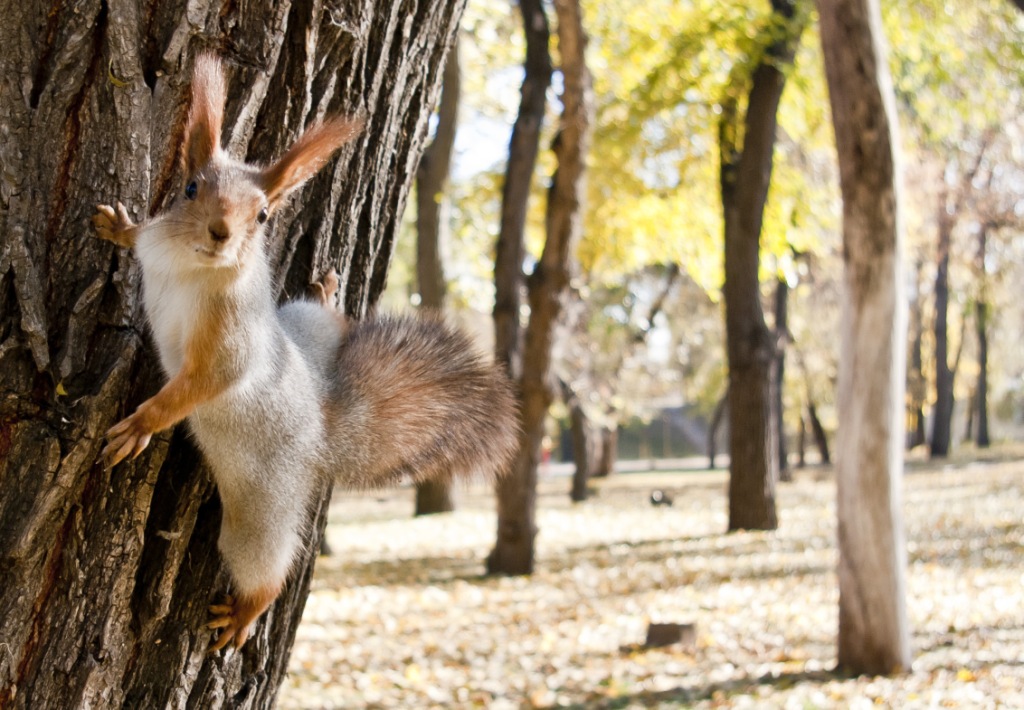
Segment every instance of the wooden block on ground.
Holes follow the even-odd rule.
[[[646,648],[664,647],[678,644],[689,650],[696,649],[696,626],[692,623],[649,623],[646,640],[644,644]]]

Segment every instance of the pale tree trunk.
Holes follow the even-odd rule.
[[[498,532],[495,545],[488,558],[488,571],[493,574],[531,574],[534,566],[535,514],[537,467],[540,460],[545,421],[553,396],[550,380],[552,338],[568,285],[573,249],[581,226],[586,156],[589,145],[592,105],[589,76],[584,55],[586,39],[578,0],[556,0],[555,5],[564,89],[561,97],[563,109],[559,131],[554,146],[557,167],[549,188],[546,215],[546,239],[540,259],[528,280],[530,315],[524,338],[522,371],[520,378],[522,434],[521,446],[510,477],[498,486]],[[516,495],[515,499],[505,500],[506,490]]]
[[[759,284],[760,236],[773,163],[778,108],[785,82],[784,68],[791,65],[807,15],[796,0],[772,0],[773,15],[784,25],[752,72],[745,116],[739,117],[738,95],[732,94],[724,102],[719,125],[720,175],[725,231],[725,274],[724,291],[729,385],[729,442],[730,464],[728,529],[775,529],[778,524],[775,495],[779,464],[777,422],[772,415],[775,380],[776,339],[765,323]]]
[[[441,253],[442,215],[456,133],[461,86],[458,39],[446,59],[436,130],[433,139],[424,152],[416,176],[417,212],[417,281],[421,308],[439,312],[443,310],[446,293],[446,284]],[[416,489],[415,516],[454,511],[455,505],[451,479],[442,478],[418,483]]]
[[[107,470],[97,461],[105,430],[156,390],[162,379],[142,321],[139,267],[133,256],[95,238],[88,220],[98,203],[122,199],[136,219],[163,209],[183,184],[176,149],[182,143],[191,60],[203,48],[223,54],[230,74],[224,143],[233,154],[257,161],[276,158],[310,121],[325,112],[358,112],[367,119],[364,134],[343,150],[334,167],[320,174],[276,219],[268,240],[281,295],[302,295],[310,281],[337,267],[348,313],[362,315],[383,289],[393,243],[440,82],[440,65],[455,33],[463,1],[447,0],[428,6],[366,2],[219,3],[53,2],[6,3],[0,23],[0,166],[0,533],[0,708],[139,707],[270,708],[284,674],[314,561],[309,554],[240,653],[208,656],[207,606],[226,590],[227,578],[215,548],[221,511],[212,481],[183,431],[161,433],[136,461]],[[322,529],[327,499],[324,490],[315,528]],[[319,532],[306,549],[318,549]]]
[[[552,69],[549,47],[550,33],[547,17],[541,0],[520,0],[519,6],[523,18],[526,53],[519,111],[512,133],[502,197],[501,220],[495,260],[495,359],[504,364],[513,380],[518,382],[522,373],[522,329],[520,323],[520,309],[522,304],[524,243],[527,208],[546,106],[546,92],[551,82]],[[504,549],[498,558],[492,550],[487,562],[488,573],[527,573],[533,569],[533,553],[536,534],[536,480],[541,444],[534,450],[524,430],[520,437],[519,451],[508,474],[500,479],[496,485],[498,516],[497,538]],[[525,421],[525,412],[520,410],[521,421]]]
[[[841,355],[838,389],[840,422],[837,447],[839,578],[840,589],[838,659],[840,670],[856,674],[887,674],[909,670],[911,662],[905,594],[906,551],[902,520],[901,482],[903,447],[906,330],[899,182],[894,97],[887,65],[878,0],[819,0],[820,27],[839,161],[844,210],[843,226],[846,292],[842,324]]]

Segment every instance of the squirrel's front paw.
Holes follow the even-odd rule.
[[[123,247],[133,247],[136,230],[136,226],[131,220],[123,204],[118,201],[116,209],[108,205],[97,205],[97,212],[91,219],[99,238],[110,241]]]
[[[144,450],[149,443],[154,432],[145,422],[145,417],[141,408],[132,415],[115,425],[106,432],[108,443],[101,455],[110,467],[114,466],[130,454],[135,458]]]

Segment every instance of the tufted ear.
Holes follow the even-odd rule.
[[[275,209],[284,197],[318,172],[337,149],[357,135],[363,127],[364,123],[362,119],[337,116],[311,126],[278,161],[263,170],[260,176],[262,188],[267,196],[271,211]]]
[[[224,73],[221,61],[216,55],[205,53],[197,56],[194,61],[191,102],[186,129],[183,156],[184,166],[186,175],[191,176],[206,164],[220,147],[220,136],[222,128],[225,99],[226,94]]]

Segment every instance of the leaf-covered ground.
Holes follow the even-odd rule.
[[[461,491],[457,513],[412,520],[412,490],[337,499],[328,533],[334,555],[320,561],[279,703],[281,708],[630,708],[634,707],[911,708],[1024,708],[1024,463],[991,461],[938,467],[909,466],[904,491],[909,554],[908,605],[914,644],[914,670],[896,678],[844,678],[834,675],[837,621],[834,481],[828,471],[807,472],[779,488],[780,529],[773,533],[726,533],[725,473],[621,474],[599,484],[599,496],[581,506],[568,503],[566,478],[542,479],[539,508],[538,571],[530,578],[482,578],[483,562],[496,534],[492,495],[484,486]],[[691,622],[697,625],[697,648],[641,649],[648,621]],[[652,507],[648,498],[653,488],[667,489],[676,499],[672,507]]]

